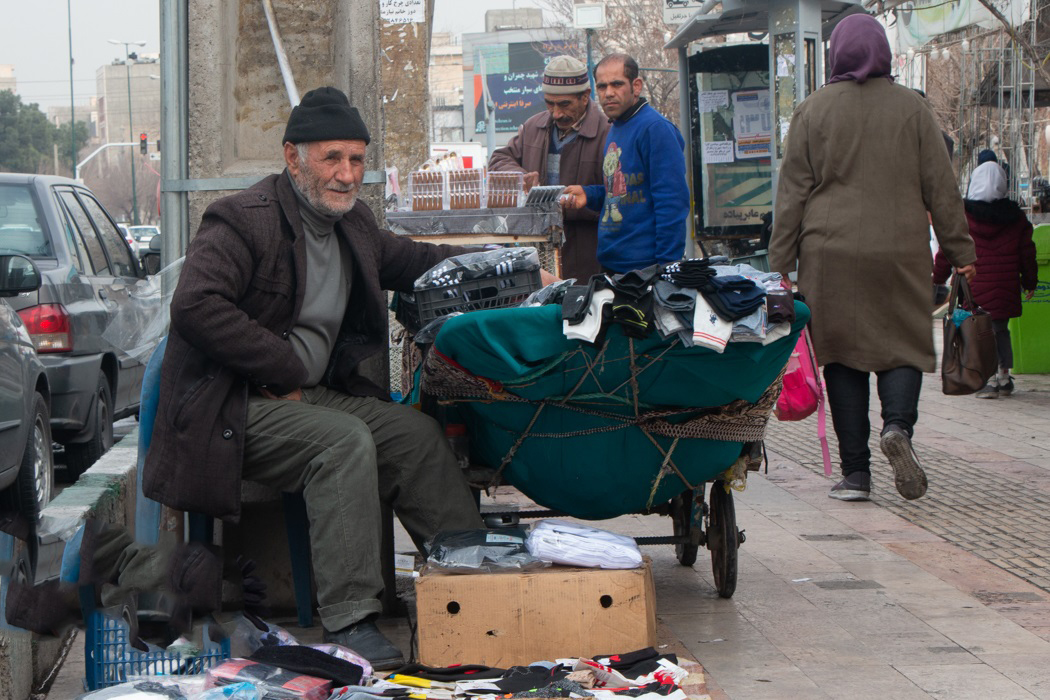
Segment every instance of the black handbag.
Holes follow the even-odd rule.
[[[948,300],[948,309],[943,321],[943,352],[941,368],[943,394],[949,395],[967,395],[979,391],[996,372],[998,361],[992,317],[974,302],[969,285],[963,276],[955,274]],[[972,313],[957,326],[952,316],[959,305],[960,295],[965,303],[965,308]]]

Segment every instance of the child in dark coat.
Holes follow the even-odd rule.
[[[1032,237],[1033,227],[1017,203],[1006,198],[1007,180],[1003,168],[995,162],[984,162],[973,171],[965,202],[965,206],[970,232],[976,246],[978,274],[970,285],[975,302],[992,316],[995,331],[999,365],[998,374],[977,394],[977,398],[996,398],[1010,395],[1015,386],[1009,373],[1013,360],[1008,320],[1022,315],[1021,290],[1025,290],[1025,299],[1031,299],[1038,282],[1035,249]],[[937,253],[934,266],[934,283],[943,284],[951,273],[950,264],[943,254]]]

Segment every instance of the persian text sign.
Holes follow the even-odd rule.
[[[392,23],[421,23],[425,21],[425,0],[380,0],[380,15],[383,20]]]

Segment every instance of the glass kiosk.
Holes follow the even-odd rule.
[[[794,108],[823,82],[824,45],[836,23],[846,16],[861,11],[861,4],[848,0],[723,0],[721,13],[698,13],[681,25],[666,48],[678,49],[682,124],[688,124],[686,154],[693,200],[694,254],[699,255],[722,255],[760,267],[764,266],[778,172]],[[697,44],[701,39],[739,34],[753,41],[736,44]]]

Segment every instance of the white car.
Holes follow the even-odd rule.
[[[159,227],[151,225],[133,225],[127,227],[127,231],[132,248],[139,257],[148,249],[150,240],[156,235],[160,233]]]

